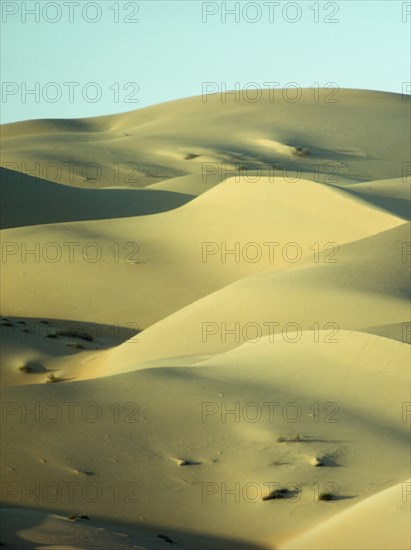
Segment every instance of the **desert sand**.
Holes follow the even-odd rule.
[[[410,218],[410,100],[398,94],[342,89],[335,104],[304,89],[300,102],[289,102],[278,91],[264,92],[257,103],[216,95],[179,100],[123,114],[76,120],[37,120],[1,126],[1,239],[2,539],[6,548],[69,550],[114,548],[163,549],[409,549],[411,492],[409,438],[411,413],[410,360],[411,331],[409,297],[411,251]]]

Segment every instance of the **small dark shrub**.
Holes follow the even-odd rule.
[[[58,330],[56,333],[57,336],[76,338],[82,339],[82,340],[91,342],[95,339],[90,335],[84,332],[79,331],[75,330]]]
[[[325,492],[321,492],[318,497],[318,500],[321,501],[329,501],[333,500],[334,496],[332,493]]]

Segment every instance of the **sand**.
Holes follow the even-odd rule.
[[[410,215],[410,109],[400,94],[341,89],[338,103],[316,102],[308,89],[296,104],[264,91],[258,103],[214,96],[189,98],[118,115],[78,120],[38,120],[1,126],[2,352],[2,542],[7,548],[94,549],[110,548],[263,549],[410,549],[409,502],[411,498],[409,432],[411,418],[409,272],[411,258]]]

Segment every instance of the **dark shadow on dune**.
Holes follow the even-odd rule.
[[[53,223],[94,220],[129,217],[154,214],[163,212],[177,208],[187,203],[194,198],[192,195],[168,191],[152,189],[81,189],[51,182],[8,169],[2,168],[0,172],[1,188],[0,186],[1,201],[0,220],[2,229]]]
[[[134,525],[124,522],[119,522],[104,518],[97,518],[89,514],[79,521],[84,522],[87,526],[99,530],[103,527],[102,534],[105,530],[111,533],[122,534],[130,547],[140,548],[139,535],[144,535],[145,539],[142,548],[149,548],[151,538],[153,547],[192,550],[263,550],[263,547],[233,538],[229,539],[196,532],[191,532],[188,528],[186,531],[155,525],[146,526],[141,524]],[[13,526],[9,531],[6,526],[6,521],[2,522],[4,525],[2,543],[7,548],[17,548],[24,550],[39,547],[25,538],[20,536],[20,532],[41,525],[45,514],[56,514],[67,519],[71,515],[59,510],[29,509],[14,504],[3,508],[4,520],[10,515],[15,516],[13,520],[15,532],[13,536]],[[98,542],[94,540],[95,544],[91,548],[101,548]],[[49,547],[44,541],[41,546],[44,550]],[[69,541],[63,539],[59,542],[62,546]],[[55,548],[54,543],[49,545]],[[162,541],[164,545],[158,546]],[[276,550],[273,546],[270,550]]]
[[[44,373],[48,372],[48,370],[43,364],[38,361],[26,361],[20,368],[19,366],[19,371],[28,374],[34,373],[35,374]]]
[[[320,494],[318,501],[326,503],[330,503],[344,500],[348,500],[353,499],[358,497],[358,495],[347,495],[329,494],[325,493],[327,494]]]
[[[371,194],[361,193],[356,192],[355,185],[351,188],[336,186],[340,191],[348,194],[363,202],[371,204],[381,210],[395,215],[407,221],[411,220],[411,203],[409,200],[392,197],[389,198],[376,196]]]
[[[0,325],[0,342],[3,346],[7,343],[13,343],[25,345],[35,348],[46,345],[47,354],[52,357],[58,357],[88,351],[108,349],[120,345],[126,341],[136,345],[139,341],[138,335],[143,329],[130,322],[128,326],[104,324],[74,320],[53,319],[43,320],[36,318],[16,318],[12,317],[5,325]],[[28,368],[21,370],[32,373],[46,372],[40,368],[39,364],[26,364]]]
[[[368,159],[372,158],[359,151],[351,150],[337,150],[318,147],[312,144],[296,138],[294,139],[290,138],[282,141],[281,144],[292,149],[288,154],[276,151],[276,145],[271,148],[261,147],[257,150],[251,150],[241,146],[225,148],[223,144],[217,147],[217,151],[227,157],[227,160],[236,161],[248,160],[283,161],[287,159],[294,162],[299,162],[295,159],[313,157],[329,162],[342,160]],[[277,143],[277,137],[273,136],[274,143]],[[271,139],[267,135],[266,139]],[[291,152],[294,148],[294,153]]]
[[[328,439],[316,438],[309,436],[284,436],[286,437],[280,436],[282,437],[277,438],[277,443],[280,444],[290,445],[294,444],[319,443],[345,443],[350,441],[348,440],[332,439]]]
[[[319,467],[335,468],[339,468],[343,466],[337,462],[337,460],[334,456],[330,455],[325,455],[320,457],[319,461],[320,461]]]

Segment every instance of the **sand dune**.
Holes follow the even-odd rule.
[[[192,199],[192,195],[175,192],[169,192],[160,190],[120,189],[105,189],[99,193],[94,189],[83,189],[60,185],[11,170],[2,170],[1,209],[1,226],[5,229],[16,227],[100,219],[130,217],[153,214],[169,210],[183,205]]]
[[[137,502],[121,501],[110,505],[110,520],[133,522],[137,516],[144,525],[162,525],[167,534],[172,528],[203,533],[205,514],[209,521],[208,534],[222,540],[232,537],[267,548],[275,547],[299,526],[307,529],[387,487],[405,479],[408,471],[408,427],[401,419],[401,402],[408,400],[408,345],[376,336],[358,333],[339,333],[340,344],[316,343],[305,339],[295,345],[284,342],[274,345],[266,340],[256,344],[248,343],[227,354],[219,355],[190,369],[174,367],[136,371],[121,375],[74,383],[40,384],[33,394],[31,386],[10,387],[3,393],[6,403],[24,403],[27,410],[35,409],[34,401],[39,403],[39,421],[28,415],[22,423],[21,410],[9,411],[4,427],[4,439],[18,432],[25,442],[25,454],[17,457],[11,448],[3,450],[3,462],[9,484],[8,504],[29,504],[18,481],[24,479],[31,490],[30,479],[39,483],[39,506],[47,509],[51,506],[40,490],[52,480],[59,480],[63,491],[71,482],[80,488],[89,483],[99,484],[102,495],[98,502],[90,502],[77,494],[72,502],[58,501],[53,504],[58,514],[84,513],[91,517],[106,517],[114,482],[135,484]],[[262,502],[260,498],[269,492],[270,484],[299,486],[299,498],[294,502]],[[55,413],[44,408],[50,403],[77,403],[71,423],[65,406],[59,422],[48,422],[45,410],[50,417]],[[81,415],[91,400],[103,409],[99,423],[85,422]],[[298,423],[291,422],[280,413],[289,402],[297,403],[303,415]],[[337,492],[335,502],[317,502],[318,492],[330,487]],[[134,403],[120,413],[123,421],[115,422],[112,403]],[[222,415],[223,407],[233,411],[236,402],[240,407],[238,416]],[[260,407],[261,419],[253,423],[255,405],[243,410],[251,402]],[[221,499],[223,490],[236,488],[240,493]],[[311,460],[317,457],[326,462],[323,468],[312,467]],[[190,547],[190,536],[182,533],[177,541]],[[278,403],[271,418],[264,403]],[[372,391],[368,391],[370,375],[376,377]],[[179,466],[177,460],[191,460],[193,465]],[[249,483],[251,488],[244,499],[243,486]],[[197,548],[208,548],[207,543],[199,541]],[[289,418],[295,417],[295,409],[290,407]],[[378,460],[369,459],[378,450]],[[230,547],[227,542],[215,548]],[[291,442],[278,441],[282,436]]]
[[[383,491],[326,522],[312,531],[292,541],[281,548],[298,550],[313,549],[328,549],[332,539],[334,548],[343,549],[354,547],[367,550],[372,544],[372,548],[389,548],[408,549],[409,533],[407,527],[408,522],[406,518],[410,515],[409,505],[403,497],[404,487],[409,485],[409,480]],[[369,534],[366,541],[362,539],[361,535],[366,528]]]
[[[359,183],[349,188],[344,189],[345,192],[354,194],[357,197],[361,198],[368,203],[388,212],[392,213],[406,220],[410,220],[411,204],[411,189],[404,178],[389,180],[376,180],[368,182]]]
[[[118,184],[141,187],[163,180],[189,174],[202,174],[203,160],[218,166],[207,166],[206,179],[219,173],[220,180],[227,176],[225,165],[275,171],[280,175],[283,169],[292,171],[291,163],[297,163],[301,170],[321,174],[330,183],[334,177],[349,177],[352,181],[403,177],[403,165],[408,159],[407,141],[410,130],[408,107],[401,94],[340,90],[337,103],[326,103],[325,91],[314,103],[312,90],[304,90],[300,101],[292,104],[284,99],[280,90],[265,90],[257,103],[238,101],[232,96],[223,104],[219,94],[208,96],[206,103],[198,96],[119,115],[79,120],[49,120],[10,124],[2,126],[2,166],[25,172],[36,169],[35,162],[39,163],[40,177],[55,174],[57,182],[76,186],[101,187]],[[277,143],[277,147],[269,148],[261,144],[261,139]],[[307,156],[293,156],[296,147],[307,151]],[[102,173],[93,168],[92,163],[97,164]]]
[[[3,283],[8,289],[3,302],[4,312],[10,314],[9,304],[16,303],[15,295],[24,297],[24,313],[30,316],[59,318],[62,310],[68,319],[113,323],[133,322],[144,328],[186,305],[237,280],[272,267],[276,270],[301,266],[303,258],[308,257],[314,265],[317,260],[313,246],[317,243],[319,254],[330,243],[324,254],[331,261],[340,261],[336,248],[352,240],[357,240],[405,223],[401,219],[372,209],[337,190],[306,181],[291,183],[279,178],[272,183],[264,179],[255,184],[231,179],[181,208],[163,214],[122,220],[118,219],[22,228],[4,231],[3,239],[10,251],[3,266]],[[106,282],[99,274],[103,268],[116,282],[112,293],[108,293],[104,301],[99,300]],[[51,277],[55,280],[53,303],[45,304],[44,297]],[[70,262],[69,246],[63,244],[73,242],[73,259],[77,253],[78,261]],[[96,262],[84,260],[83,253],[92,260],[100,253],[102,258]],[[194,232],[187,231],[194,218],[196,226]],[[120,308],[115,306],[123,296],[128,296]],[[227,201],[231,198],[232,203],[227,217]],[[98,240],[98,250],[92,244],[88,252],[88,245]],[[230,255],[224,251],[234,250],[237,245],[237,253]],[[43,291],[32,294],[33,285]],[[91,299],[94,303],[92,314],[88,305]],[[38,254],[27,254],[26,250],[37,250]],[[292,261],[300,252],[302,260]],[[70,277],[71,283],[67,289],[66,277]],[[15,308],[14,313],[20,315],[23,310]],[[297,242],[298,249],[287,246]],[[322,206],[326,201],[328,209]],[[209,224],[211,210],[213,214]]]
[[[259,103],[222,101],[219,95],[181,100],[128,113],[90,119],[30,121],[2,126],[1,209],[2,266],[1,371],[2,399],[2,543],[11,548],[99,549],[103,548],[270,549],[405,549],[410,547],[409,498],[410,351],[409,286],[410,246],[409,107],[401,95],[341,89],[339,103],[315,102],[309,89],[298,103],[289,103],[277,92],[264,92]]]

